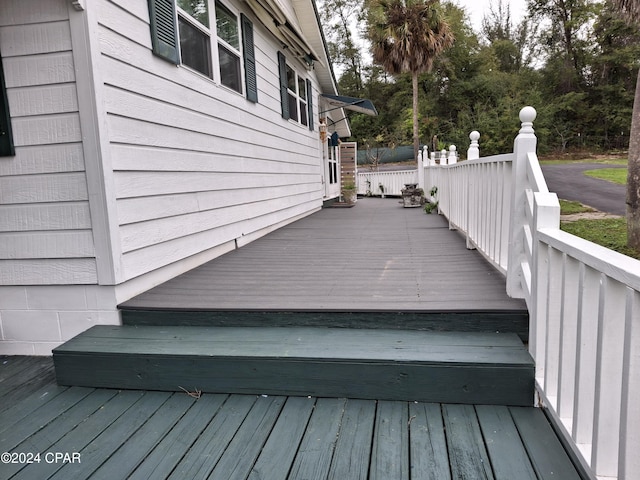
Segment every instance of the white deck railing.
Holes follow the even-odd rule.
[[[418,179],[417,170],[386,171],[369,172],[363,171],[358,171],[357,180],[357,191],[358,195],[375,196],[400,196],[405,184],[414,183],[418,183]]]
[[[533,128],[535,110],[527,106],[521,113],[522,128],[515,141],[513,154],[462,162],[454,165],[425,167],[425,192],[436,186],[440,212],[447,216],[451,227],[465,233],[469,248],[476,248],[499,269],[506,274],[508,295],[525,299],[530,313],[529,349],[536,362],[536,382],[541,401],[551,414],[568,442],[572,444],[584,468],[595,477],[628,480],[640,479],[640,304],[640,262],[559,230],[559,204],[556,194],[549,193],[536,156],[536,139]]]

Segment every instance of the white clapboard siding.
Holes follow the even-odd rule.
[[[75,84],[71,83],[40,87],[28,87],[11,89],[7,93],[11,114],[13,118],[49,114],[74,112],[78,112],[78,104],[76,88]]]
[[[0,177],[0,203],[5,204],[27,203],[87,200],[87,194],[85,178],[83,173],[65,173],[53,175],[37,175],[18,177]]]
[[[173,241],[166,242],[128,253],[123,256],[124,274],[129,278],[135,277],[144,274],[158,264],[157,258],[166,258],[168,264],[202,252],[202,245],[218,242],[222,245],[227,242],[235,241],[239,246],[247,242],[243,240],[245,236],[253,240],[258,235],[265,234],[298,219],[318,210],[315,201],[310,204],[298,204],[284,212],[274,212],[268,215],[225,226],[218,229],[203,232]]]
[[[192,192],[181,194],[131,198],[122,199],[118,201],[119,221],[121,225],[191,213],[230,206],[259,202],[306,193],[315,192],[317,185],[301,184],[292,186],[272,187],[265,189],[242,189],[234,191],[234,195],[229,195],[227,191]]]
[[[73,57],[73,45],[69,17],[70,6],[66,0],[53,0],[45,2],[25,2],[18,0],[4,0],[0,9],[0,39],[16,155],[0,161],[0,285],[88,284],[96,282],[95,253],[89,208],[77,90]]]
[[[50,231],[15,233],[0,233],[0,259],[34,259],[90,257],[95,255],[91,230],[77,231]]]
[[[65,202],[63,203],[44,203],[9,205],[0,205],[0,232],[40,231],[67,230],[89,229],[91,225],[88,202]]]
[[[75,113],[66,114],[43,116],[35,116],[16,118],[12,120],[14,143],[16,147],[22,146],[43,145],[62,143],[78,142],[82,140],[79,115]]]
[[[82,144],[78,143],[69,143],[67,144],[26,146],[16,149],[16,155],[10,159],[3,159],[0,163],[0,177],[12,175],[29,175],[41,173],[51,173],[74,172],[84,171],[84,159],[83,155]]]
[[[3,0],[0,12],[0,26],[11,25],[21,25],[33,23],[50,22],[63,20],[68,18],[68,9],[66,1],[62,1],[28,2],[25,9],[25,2],[22,0]]]
[[[284,200],[280,198],[263,202],[244,204],[218,209],[149,221],[126,225],[121,227],[122,248],[124,252],[135,250],[150,245],[155,244],[208,230],[219,228],[227,225],[239,223],[238,219],[248,219],[267,215],[284,207],[292,207],[302,201],[313,201],[316,193],[306,194],[298,197],[290,197]]]
[[[93,284],[97,282],[95,259],[67,259],[0,260],[0,285],[44,285],[59,284],[63,285],[84,284]]]
[[[71,51],[71,39],[68,21],[62,21],[47,23],[41,23],[0,27],[0,43],[3,47],[2,54],[4,58],[23,55],[31,55],[41,53],[46,53],[60,51]]]
[[[65,83],[75,81],[75,75],[72,54],[71,52],[62,52],[58,53],[33,55],[22,57],[12,57],[3,59],[6,87],[8,88]]]

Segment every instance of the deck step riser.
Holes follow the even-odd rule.
[[[533,369],[460,365],[456,366],[334,362],[321,362],[255,359],[250,360],[192,357],[180,358],[164,356],[147,357],[143,356],[94,356],[90,359],[69,355],[55,355],[55,360],[58,384],[110,388],[174,391],[184,390],[214,393],[226,393],[373,399],[415,401],[441,403],[512,405],[531,406],[533,402]]]
[[[243,327],[325,327],[367,329],[400,329],[405,330],[501,333],[516,333],[522,341],[528,341],[529,316],[527,312],[518,311],[484,312],[428,312],[326,311],[214,311],[121,309],[123,325],[152,326],[220,326]]]
[[[93,327],[54,351],[57,381],[62,385],[151,390],[177,391],[181,390],[224,393],[334,397],[471,404],[532,405],[534,397],[534,369],[532,360],[515,334],[493,334],[312,328],[154,327]]]

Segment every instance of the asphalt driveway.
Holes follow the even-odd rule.
[[[568,163],[564,164],[541,165],[549,190],[556,193],[560,199],[577,201],[603,212],[624,216],[626,212],[626,186],[603,180],[589,177],[583,174],[583,171],[604,168],[624,168],[610,165],[587,163]]]

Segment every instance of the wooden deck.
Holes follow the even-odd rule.
[[[475,325],[480,314],[486,324],[484,331],[504,330],[500,322],[505,321],[514,327],[510,330],[524,337],[527,330],[527,312],[523,301],[509,298],[505,292],[505,278],[475,251],[466,249],[464,239],[456,232],[449,230],[445,218],[434,214],[428,216],[420,209],[402,208],[397,199],[363,198],[351,209],[327,208],[148,291],[122,304],[124,322],[132,324],[176,324],[207,325],[232,321],[230,312],[242,312],[245,324],[261,325],[270,312],[280,312],[280,321],[286,324],[330,324],[349,327],[358,322],[371,329],[379,323],[383,328],[441,322],[446,325],[433,328],[450,330],[453,323],[460,321]],[[338,315],[322,316],[317,313],[349,313],[348,317]],[[281,315],[296,312],[295,318]],[[393,318],[388,315],[394,312],[399,315]]]
[[[541,410],[530,407],[483,406],[291,396],[204,394],[197,399],[186,393],[64,387],[55,384],[51,358],[0,357],[0,452],[9,452],[0,465],[0,479],[129,479],[300,480],[402,480],[435,479],[574,480],[580,477]]]

